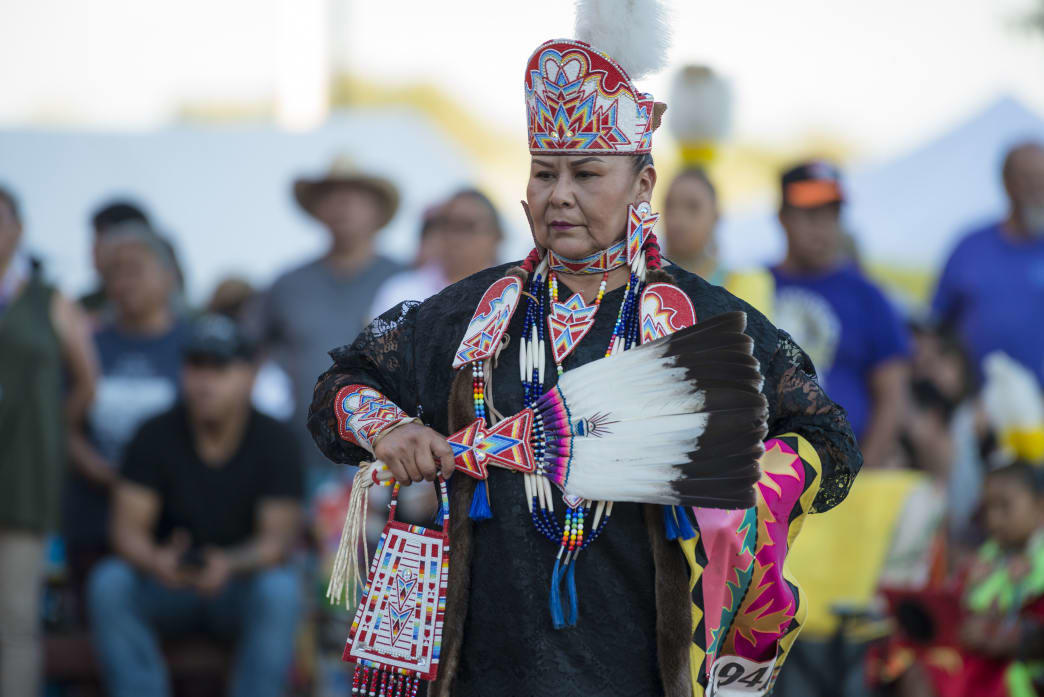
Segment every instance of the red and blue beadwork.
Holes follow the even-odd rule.
[[[341,388],[335,397],[334,406],[339,436],[343,439],[371,451],[374,438],[383,430],[409,416],[379,391],[366,385],[352,384]]]
[[[655,121],[653,96],[638,91],[623,68],[612,59],[585,42],[558,38],[540,45],[531,56],[526,66],[525,85],[529,147],[532,154],[563,154],[581,152],[608,154],[641,154],[650,152]]]
[[[444,619],[449,563],[449,505],[445,482],[439,478],[441,531],[395,521],[399,484],[394,487],[388,520],[371,563],[366,586],[352,623],[342,660],[356,664],[352,694],[373,697],[393,697],[416,694],[420,680],[433,680],[437,677]]]

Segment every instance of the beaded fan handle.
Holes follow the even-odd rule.
[[[437,478],[437,487],[436,491],[440,505],[437,514],[442,520],[442,529],[443,533],[448,533],[449,519],[449,512],[448,491],[446,482],[440,474]],[[388,517],[389,521],[394,521],[397,507],[399,491],[401,486],[399,482],[394,483],[391,498],[389,505],[389,513]]]

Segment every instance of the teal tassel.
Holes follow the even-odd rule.
[[[574,572],[576,565],[576,558],[568,566],[568,570],[566,574],[566,581],[568,590],[569,606],[569,613],[566,622],[566,626],[571,627],[576,626],[578,618],[578,600]]]
[[[469,517],[473,520],[487,520],[492,518],[492,512],[489,500],[487,483],[486,480],[479,480],[474,492],[469,512]]]
[[[674,506],[677,522],[678,520],[678,537],[682,540],[688,540],[696,537],[696,532],[689,519],[688,511],[682,506]]]
[[[560,629],[564,626],[564,622],[560,596],[560,559],[556,559],[555,564],[553,568],[549,603],[554,630]]]
[[[678,538],[679,532],[674,513],[674,507],[670,506],[662,506],[665,530],[667,540],[674,540]]]

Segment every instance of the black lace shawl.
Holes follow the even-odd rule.
[[[657,663],[656,609],[654,567],[642,507],[637,504],[616,504],[611,523],[575,564],[580,615],[576,628],[553,631],[548,610],[548,590],[556,548],[531,526],[520,477],[495,468],[490,474],[489,489],[494,518],[472,526],[471,592],[464,627],[460,664],[453,686],[454,696],[500,695],[663,694]],[[451,360],[482,293],[507,270],[502,266],[470,277],[423,303],[405,303],[379,317],[350,345],[330,352],[335,364],[319,378],[308,424],[319,446],[332,460],[355,465],[370,454],[338,438],[332,401],[342,385],[357,383],[372,386],[440,432],[448,433],[447,401],[453,375]],[[720,288],[676,267],[669,267],[679,287],[692,298],[699,321],[736,308],[748,312],[748,333],[755,339],[755,354],[763,369],[770,414],[769,434],[796,432],[808,439],[821,455],[824,478],[813,510],[825,511],[844,499],[862,460],[842,410],[819,389],[810,360],[792,340],[752,308]],[[498,410],[507,416],[522,408],[517,340],[525,314],[521,305],[508,330],[512,340],[502,353],[489,391]],[[563,365],[567,370],[603,356],[624,290],[607,293],[590,331]],[[560,284],[560,293],[565,298],[571,292]],[[546,388],[557,378],[551,369]]]
[[[478,273],[453,285],[423,303],[405,302],[378,317],[350,344],[330,351],[334,365],[318,379],[307,423],[318,446],[332,461],[354,465],[369,456],[367,452],[338,438],[332,400],[341,385],[356,383],[372,386],[440,432],[447,433],[447,401],[453,374],[451,360],[478,302],[490,283],[503,276],[508,264]],[[863,460],[842,408],[830,400],[819,386],[811,361],[787,333],[774,327],[762,314],[727,291],[675,266],[668,267],[678,286],[691,297],[699,320],[737,309],[748,312],[748,334],[755,340],[755,353],[765,377],[764,391],[769,405],[769,434],[795,432],[806,438],[820,454],[824,480],[813,505],[813,513],[829,510],[844,499]],[[507,415],[522,407],[495,398],[498,410]],[[519,335],[523,311],[516,312],[508,334]],[[517,384],[517,364],[511,364],[509,349],[503,359]],[[612,292],[606,296],[606,306],[615,308]]]

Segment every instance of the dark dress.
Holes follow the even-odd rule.
[[[54,289],[43,281],[40,270],[34,270],[19,294],[8,306],[0,311],[0,451],[0,528],[41,534],[54,530],[58,522],[61,484],[65,469],[65,431],[62,417],[63,395],[63,364],[60,340],[52,324],[51,309]]]
[[[524,498],[522,478],[496,469],[488,482],[494,518],[473,525],[471,594],[453,695],[510,695],[661,694],[657,655],[653,559],[640,504],[617,504],[603,535],[585,551],[575,570],[581,616],[576,627],[555,632],[548,612],[548,591],[556,547],[533,528]],[[355,383],[370,385],[441,433],[448,433],[448,397],[453,376],[452,358],[483,292],[509,268],[505,265],[471,276],[421,304],[405,303],[377,319],[350,345],[330,352],[335,365],[318,380],[308,425],[321,449],[333,460],[354,465],[370,456],[367,452],[339,438],[332,406],[338,388]],[[769,405],[769,433],[798,432],[814,445],[822,458],[824,481],[813,508],[819,512],[842,501],[862,461],[842,410],[820,391],[808,358],[790,339],[747,304],[697,276],[670,265],[676,284],[692,298],[698,321],[738,308],[748,313],[748,333],[755,341],[754,353],[766,376],[764,389]],[[518,368],[518,341],[525,315],[521,305],[507,330],[512,339],[499,358],[491,388],[496,409],[507,416],[523,408]],[[592,328],[563,366],[567,370],[604,356],[624,288],[606,293]],[[547,370],[545,389],[556,379],[554,368]],[[572,293],[559,283],[560,298]],[[565,510],[558,500],[558,517]]]

